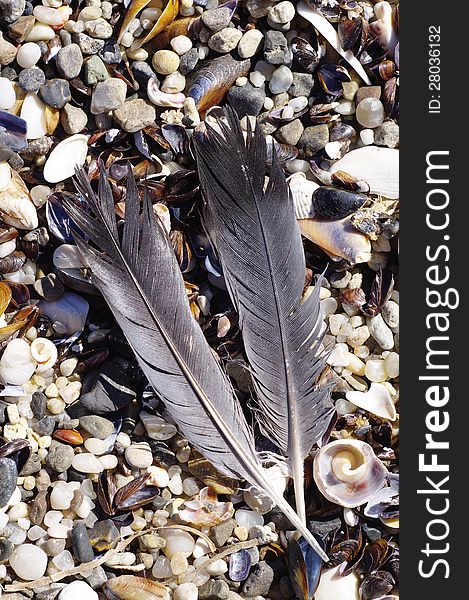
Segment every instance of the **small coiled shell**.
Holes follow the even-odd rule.
[[[367,198],[365,195],[359,194],[345,190],[330,186],[320,186],[314,192],[312,198],[312,203],[316,213],[329,220],[337,220],[342,219],[350,215],[360,208],[366,202]]]
[[[302,235],[316,244],[332,257],[345,259],[352,265],[369,261],[371,256],[371,243],[368,237],[357,231],[351,223],[350,217],[333,221],[328,220],[316,216],[315,218],[297,220],[298,221]]]
[[[110,600],[154,600],[166,597],[166,591],[165,586],[161,583],[144,578],[131,575],[123,575],[109,580],[103,585],[104,595]]]
[[[235,60],[229,53],[213,60],[203,66],[195,72],[189,87],[188,96],[193,98],[199,112],[203,113],[213,106],[218,105],[230,88],[239,77],[245,76],[249,73],[250,65],[250,60],[239,61]]]
[[[365,442],[351,439],[333,441],[322,448],[316,455],[314,461],[313,473],[314,479],[320,491],[328,500],[343,507],[354,508],[365,503],[377,493],[385,484],[387,471],[383,464],[375,455],[371,446]]]
[[[36,372],[41,373],[46,371],[53,367],[57,361],[58,353],[57,348],[51,340],[41,337],[37,337],[31,344],[30,349],[31,355],[35,362],[37,363]]]

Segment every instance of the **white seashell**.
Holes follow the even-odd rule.
[[[40,373],[46,371],[55,365],[58,355],[57,349],[51,340],[42,337],[38,337],[31,343],[30,350],[32,357],[37,364],[36,372]]]
[[[307,179],[304,173],[298,172],[289,177],[287,181],[292,198],[295,215],[297,219],[304,219],[313,217],[315,213],[312,203],[312,196],[314,192],[319,186],[318,184]]]
[[[377,20],[370,24],[370,31],[376,36],[379,46],[386,51],[394,50],[398,42],[398,37],[394,29],[393,22],[393,9],[390,3],[386,1],[380,1],[374,7],[375,16]]]
[[[60,323],[63,328],[61,332],[65,335],[71,335],[82,330],[85,324],[89,309],[89,303],[83,297],[71,292],[66,292],[59,300],[52,302],[41,301],[38,305],[40,313],[47,316],[54,322]]]
[[[147,86],[147,94],[150,101],[156,106],[167,107],[182,108],[185,100],[185,95],[182,93],[171,94],[162,92],[159,88],[158,81],[154,78],[149,78]]]
[[[81,134],[77,134],[69,137],[59,143],[51,152],[44,166],[43,173],[44,179],[50,183],[57,183],[69,178],[75,174],[75,167],[81,166],[85,163],[88,150],[87,136]]]
[[[341,567],[340,565],[331,569],[323,570],[319,582],[318,586],[314,594],[314,600],[330,600],[334,598],[338,600],[359,600],[359,581],[357,575],[353,572],[343,577],[340,572]]]
[[[13,106],[16,100],[16,95],[14,87],[11,81],[4,77],[0,77],[0,109],[8,110]]]
[[[370,193],[377,194],[390,199],[399,199],[399,150],[374,146],[366,146],[352,151],[348,153],[342,158],[333,164],[329,172],[332,174],[338,171],[343,171],[360,180],[366,181],[370,187]]]
[[[160,223],[168,235],[171,230],[171,221],[169,208],[165,205],[160,203],[153,204],[153,211],[158,218]]]
[[[371,82],[365,70],[359,61],[350,50],[346,51],[342,48],[337,32],[328,20],[315,9],[306,4],[303,0],[297,4],[297,12],[304,18],[312,24],[315,28],[327,41],[351,66],[367,85],[371,85]]]
[[[39,60],[41,56],[41,50],[38,44],[34,42],[27,42],[20,47],[17,54],[16,59],[18,64],[23,68],[30,68],[34,67]]]
[[[0,162],[0,192],[8,187],[11,181],[12,177],[12,171],[10,165],[6,162]]]
[[[29,344],[20,338],[16,338],[9,342],[0,360],[0,376],[3,382],[15,385],[23,385],[30,379],[36,367],[36,363],[31,356]]]
[[[29,260],[23,265],[23,266],[20,270],[10,273],[3,275],[4,279],[16,283],[22,283],[26,285],[30,285],[34,283],[36,279],[36,264]]]
[[[14,239],[0,244],[0,258],[4,258],[7,256],[16,249],[16,240]]]
[[[393,421],[396,419],[396,410],[390,394],[386,387],[382,384],[373,382],[367,392],[351,391],[347,392],[346,396],[347,400],[359,407],[381,418]]]
[[[35,229],[38,225],[37,211],[30,197],[26,186],[18,173],[14,170],[10,170],[11,179],[8,185],[0,191],[0,214],[4,222],[15,227],[22,229]]]
[[[20,117],[26,121],[27,125],[27,138],[28,140],[40,138],[47,134],[47,128],[45,107],[44,103],[40,100],[35,92],[31,92],[26,95],[21,108]]]
[[[331,442],[319,450],[314,459],[313,473],[314,479],[320,491],[328,500],[343,507],[354,508],[365,503],[377,493],[385,484],[387,476],[387,471],[383,464],[376,456],[371,446],[365,442],[353,439],[345,439]]]
[[[86,268],[87,266],[77,246],[69,244],[63,244],[54,251],[53,258],[53,264],[58,269],[79,269]]]

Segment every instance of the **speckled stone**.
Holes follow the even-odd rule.
[[[305,129],[298,143],[298,145],[306,158],[310,158],[325,147],[325,146],[329,141],[329,130],[327,124],[323,124],[319,125],[311,126]]]
[[[87,432],[90,436],[103,440],[113,433],[114,429],[114,424],[110,421],[100,416],[96,415],[85,415],[80,418],[80,428]]]
[[[20,72],[18,79],[18,84],[24,91],[29,92],[35,92],[39,90],[42,85],[46,83],[46,78],[44,72],[40,69],[36,67],[24,69]]]
[[[0,508],[5,506],[16,488],[16,482],[18,475],[16,464],[11,458],[0,458],[0,479],[1,483],[0,488]]]
[[[67,80],[55,78],[50,80],[40,88],[39,95],[44,103],[54,108],[59,109],[63,108],[72,98],[69,84]]]
[[[60,75],[66,79],[73,79],[79,75],[83,64],[83,58],[81,48],[76,44],[71,44],[60,49],[56,58],[56,66]]]
[[[124,131],[132,133],[136,132],[154,123],[156,116],[155,108],[143,99],[134,99],[126,102],[113,112],[113,117],[116,122]]]
[[[60,443],[54,440],[51,445],[45,460],[47,466],[49,466],[55,472],[62,473],[68,470],[72,463],[74,455],[74,451],[72,447]]]

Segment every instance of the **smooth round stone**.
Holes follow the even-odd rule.
[[[161,86],[161,91],[165,93],[175,94],[181,92],[185,89],[186,85],[186,80],[184,76],[179,71],[175,71],[177,72],[172,73],[165,78]]]
[[[372,382],[382,383],[387,380],[387,375],[385,367],[385,361],[378,359],[372,359],[367,361],[365,367],[365,376]]]
[[[384,119],[384,107],[380,100],[369,97],[361,101],[356,108],[356,117],[358,122],[364,127],[372,129],[381,125]]]
[[[89,453],[84,453],[80,454],[76,454],[73,459],[72,463],[72,467],[79,472],[92,474],[101,472],[105,469],[102,464],[93,454]]]
[[[151,449],[148,443],[144,442],[136,443],[133,444],[125,450],[125,458],[129,465],[136,468],[143,469],[148,468],[152,464],[153,460]]]
[[[192,536],[188,532],[177,529],[172,529],[170,530],[163,530],[160,534],[166,541],[166,545],[163,550],[164,554],[170,559],[177,553],[182,553],[187,557],[191,555],[195,546],[195,542]]]
[[[285,92],[289,89],[293,82],[293,75],[291,70],[285,65],[282,65],[275,70],[269,83],[269,88],[272,94],[279,94]]]
[[[395,352],[391,352],[386,356],[385,361],[385,367],[386,373],[389,379],[393,379],[399,375],[399,355]]]
[[[41,56],[41,50],[38,44],[34,42],[27,42],[20,47],[17,53],[16,58],[18,65],[24,68],[30,68],[36,65],[39,60]]]
[[[173,553],[170,563],[171,563],[171,569],[174,575],[181,575],[187,571],[189,565],[186,557],[184,553],[180,552]]]
[[[4,109],[8,110],[13,106],[16,100],[16,94],[12,82],[8,79],[4,77],[0,77],[0,109]]]
[[[235,49],[239,42],[242,36],[242,32],[234,28],[227,27],[218,32],[213,34],[210,38],[208,42],[208,46],[213,50],[219,53],[226,53],[230,52]]]
[[[227,572],[228,568],[228,566],[226,562],[222,559],[218,559],[208,565],[206,568],[207,573],[213,576],[218,576],[222,575]]]
[[[92,454],[96,456],[102,455],[106,452],[108,448],[108,444],[106,441],[96,438],[88,438],[84,443],[85,448]]]
[[[61,523],[58,523],[48,528],[47,533],[51,538],[62,539],[67,539],[68,537],[69,532],[69,528],[65,525]]]
[[[363,129],[360,133],[360,138],[361,142],[365,145],[372,145],[374,142],[374,132],[372,129],[366,128],[368,129]]]
[[[15,548],[10,558],[10,566],[19,578],[29,581],[32,581],[43,576],[47,567],[48,559],[46,553],[40,548],[32,544],[21,544]]]
[[[295,14],[295,7],[291,2],[287,1],[282,1],[271,8],[268,13],[268,17],[273,23],[280,24],[284,24],[290,22],[294,18]]]
[[[63,571],[74,567],[74,562],[72,554],[68,550],[64,550],[52,559],[52,563],[61,571]]]
[[[47,42],[51,40],[55,37],[55,32],[53,28],[48,25],[41,23],[37,22],[32,29],[28,34],[25,39],[26,42],[36,42],[43,41]]]
[[[37,92],[41,86],[45,84],[46,80],[45,74],[39,67],[34,67],[29,69],[25,69],[20,72],[18,79],[18,84],[24,91],[29,92]]]
[[[180,56],[191,50],[192,46],[193,46],[192,42],[190,38],[184,35],[180,35],[173,38],[170,43],[173,50],[175,52]]]
[[[152,569],[152,575],[157,579],[165,579],[171,577],[173,574],[171,567],[171,562],[169,558],[165,556],[159,555],[156,559]]]
[[[0,458],[0,479],[1,483],[0,488],[0,508],[6,506],[15,491],[18,474],[15,461],[6,457],[4,458]]]
[[[198,590],[197,586],[193,583],[183,583],[176,588],[173,593],[173,600],[198,600]]]
[[[56,8],[41,6],[36,6],[33,10],[33,14],[38,21],[45,24],[53,26],[61,26],[63,23],[63,19],[61,14]]]
[[[70,583],[63,588],[58,596],[58,600],[98,600],[99,596],[93,589],[90,585],[83,581],[76,580]]]
[[[50,496],[50,500],[51,508],[55,510],[65,510],[69,508],[74,496],[74,491],[66,485],[61,485],[59,484],[53,488]]]
[[[251,29],[244,33],[240,41],[239,42],[237,50],[241,58],[245,59],[250,58],[253,56],[261,49],[263,37],[264,37],[261,31],[257,29]]]
[[[88,433],[93,437],[102,440],[104,440],[111,435],[114,431],[114,424],[107,419],[98,415],[86,415],[80,418],[80,427]]]
[[[235,513],[234,517],[239,527],[244,527],[248,530],[255,526],[264,526],[264,519],[261,514],[256,512],[243,509],[238,509]]]
[[[157,73],[164,75],[168,75],[178,70],[180,59],[177,53],[169,50],[160,50],[155,53],[153,57],[152,62],[153,67]]]
[[[99,461],[102,465],[104,469],[113,469],[117,466],[118,462],[118,460],[117,456],[112,454],[110,454],[103,456],[99,457]]]
[[[27,535],[28,539],[34,542],[43,537],[46,536],[47,533],[42,527],[35,525],[34,526],[30,528]]]
[[[44,518],[44,524],[48,527],[54,526],[55,525],[59,523],[63,518],[63,514],[59,511],[53,510],[49,510],[46,514]]]

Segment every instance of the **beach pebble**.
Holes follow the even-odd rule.
[[[238,526],[240,527],[244,527],[248,530],[255,526],[260,526],[264,525],[264,520],[263,515],[257,512],[244,509],[238,509],[235,513],[234,517]]]
[[[76,471],[89,474],[98,473],[102,472],[104,468],[102,464],[93,454],[89,453],[82,453],[75,455],[72,462],[72,466]]]
[[[186,75],[194,70],[199,60],[199,51],[197,48],[193,48],[180,57],[180,61],[179,70],[181,74]]]
[[[372,382],[382,383],[382,382],[386,381],[387,377],[385,366],[385,362],[380,359],[371,359],[366,362],[365,369],[365,376]]]
[[[83,73],[84,80],[87,85],[94,85],[99,82],[106,80],[109,76],[106,66],[100,57],[96,55],[89,57],[84,66]]]
[[[211,49],[219,53],[226,53],[230,52],[236,48],[243,34],[237,29],[231,27],[227,27],[213,34],[208,41],[208,44]]]
[[[20,73],[18,79],[18,84],[24,91],[29,92],[34,92],[38,91],[41,86],[46,83],[46,78],[43,71],[37,67],[27,69],[23,69]]]
[[[220,7],[208,10],[201,14],[201,19],[202,23],[209,29],[214,32],[218,32],[227,28],[231,18],[231,9],[228,7]]]
[[[258,29],[250,29],[244,33],[238,44],[238,52],[240,57],[244,59],[250,58],[256,54],[261,50],[264,36],[262,32]]]
[[[274,570],[264,561],[260,561],[251,572],[244,584],[242,590],[245,595],[249,597],[266,596],[268,593],[274,577]]]
[[[160,88],[162,92],[171,94],[175,94],[181,92],[185,89],[186,85],[186,80],[184,76],[178,71],[177,71],[166,76]]]
[[[79,75],[83,64],[83,58],[81,48],[76,44],[73,43],[60,49],[56,58],[56,64],[59,74],[66,79],[73,79]]]
[[[63,108],[60,115],[61,124],[65,131],[70,135],[78,134],[86,127],[88,119],[87,114],[80,108],[67,103]]]
[[[398,377],[399,373],[399,362],[400,358],[398,353],[394,352],[390,352],[386,357],[384,361],[384,365],[388,378],[391,379]]]
[[[182,553],[187,557],[191,555],[195,546],[195,542],[192,536],[188,532],[178,529],[169,529],[160,531],[161,537],[167,541],[163,551],[167,558],[171,560],[175,553]]]
[[[147,468],[152,464],[153,460],[151,449],[148,443],[144,442],[138,442],[140,443],[135,443],[128,447],[125,451],[125,458],[129,465],[136,468],[143,469]]]
[[[360,138],[361,142],[365,145],[372,145],[374,142],[375,133],[373,129],[363,129],[360,133]]]
[[[367,318],[367,325],[370,333],[383,350],[391,350],[394,346],[394,341],[393,334],[391,330],[385,322],[382,315],[380,314],[375,316]]]
[[[18,473],[15,461],[9,458],[5,457],[0,459],[0,479],[1,483],[0,490],[0,508],[6,506],[16,488]]]
[[[188,37],[184,35],[180,35],[175,37],[171,40],[170,44],[174,52],[181,56],[185,54],[191,50],[193,45],[192,40]],[[206,14],[208,13],[203,13]]]
[[[10,109],[15,103],[16,99],[16,95],[14,87],[11,81],[4,77],[0,77],[0,109]]]
[[[19,65],[23,68],[30,68],[34,67],[39,60],[41,56],[41,50],[38,44],[33,42],[29,42],[24,44],[20,47],[16,56],[16,59]]]
[[[355,101],[357,105],[363,100],[367,98],[373,98],[379,100],[381,95],[381,86],[361,86],[357,91],[355,97]]]
[[[114,424],[109,420],[97,415],[84,415],[79,419],[80,428],[87,432],[91,436],[99,439],[104,440],[112,434],[114,430]]]
[[[301,149],[306,157],[311,157],[324,148],[329,141],[329,127],[325,124],[319,124],[321,125],[316,125],[305,128],[303,133],[298,143],[299,148]]]
[[[157,579],[166,579],[172,576],[173,574],[171,566],[171,561],[167,556],[159,555],[156,559],[153,565],[152,572],[153,577]]]
[[[289,65],[292,61],[292,52],[285,37],[282,32],[273,30],[266,31],[264,42],[264,57],[267,63],[274,65]]]
[[[198,600],[198,590],[197,586],[193,583],[185,583],[178,585],[175,589],[173,593],[173,600]]]
[[[290,22],[294,18],[295,14],[295,6],[291,2],[287,1],[283,1],[276,4],[269,10],[267,15],[271,22],[280,24],[284,24]]]
[[[37,546],[32,544],[21,544],[16,547],[10,557],[10,566],[19,578],[29,581],[32,581],[43,576],[46,570],[48,560],[45,552]]]
[[[82,54],[86,56],[98,54],[96,53],[103,51],[106,43],[104,40],[94,38],[84,33],[79,33],[73,34],[72,38],[79,47]],[[112,52],[113,60],[115,61],[114,51]],[[119,61],[120,59],[120,53],[119,55]]]
[[[124,103],[118,108],[114,110],[113,117],[116,122],[124,131],[132,133],[136,132],[154,123],[156,116],[156,112],[154,107],[143,99],[134,99]]]
[[[385,146],[389,148],[397,148],[399,145],[399,125],[395,121],[391,120],[387,120],[377,127],[374,131],[374,140],[376,145],[381,146]]]
[[[230,591],[228,585],[225,581],[221,580],[210,579],[199,587],[199,600],[228,600]]]
[[[17,48],[11,43],[4,39],[2,31],[0,33],[0,66],[4,66],[8,65],[14,61],[17,53]]]
[[[152,62],[153,67],[157,73],[164,75],[168,75],[174,72],[178,69],[180,61],[179,57],[177,53],[169,50],[159,50],[153,55]]]
[[[125,82],[117,78],[109,78],[104,81],[98,82],[93,92],[90,109],[93,114],[105,113],[117,109],[124,103],[126,95],[127,89]]]
[[[54,108],[61,109],[71,100],[71,95],[70,86],[67,80],[55,78],[48,81],[39,89],[39,95],[44,103]]]
[[[58,596],[58,600],[98,600],[99,597],[96,591],[87,583],[83,581],[77,580],[66,585],[60,592]]]
[[[88,530],[83,523],[78,522],[74,524],[71,536],[74,554],[78,561],[83,562],[88,562],[94,559],[94,553],[91,544],[90,545]]]
[[[45,462],[54,472],[62,473],[68,470],[72,464],[74,456],[74,452],[73,448],[67,445],[59,443],[54,440],[51,445],[48,451]]]
[[[275,70],[269,83],[269,88],[272,94],[279,94],[285,92],[289,89],[293,82],[293,75],[291,70],[285,65],[281,65]]]
[[[377,98],[366,98],[356,105],[356,117],[358,122],[364,127],[372,129],[378,127],[384,121],[384,108],[382,103]]]
[[[262,110],[265,98],[266,97],[264,87],[258,88],[248,82],[241,87],[237,86],[232,86],[228,93],[227,98],[231,105],[237,113],[240,118],[244,117],[246,115],[252,115],[257,116]]]
[[[295,119],[280,127],[275,133],[275,138],[281,143],[296,145],[300,139],[302,134],[304,130],[304,127],[300,119]]]
[[[113,31],[112,25],[102,18],[95,19],[85,22],[85,32],[92,37],[97,39],[106,40],[112,37]]]
[[[288,91],[289,95],[295,98],[304,97],[308,98],[311,94],[312,90],[314,86],[314,79],[312,74],[306,73],[301,73],[293,72],[293,81]]]
[[[69,508],[74,496],[74,491],[69,487],[65,484],[57,484],[53,489],[50,495],[50,504],[52,509],[57,510],[65,510]]]

